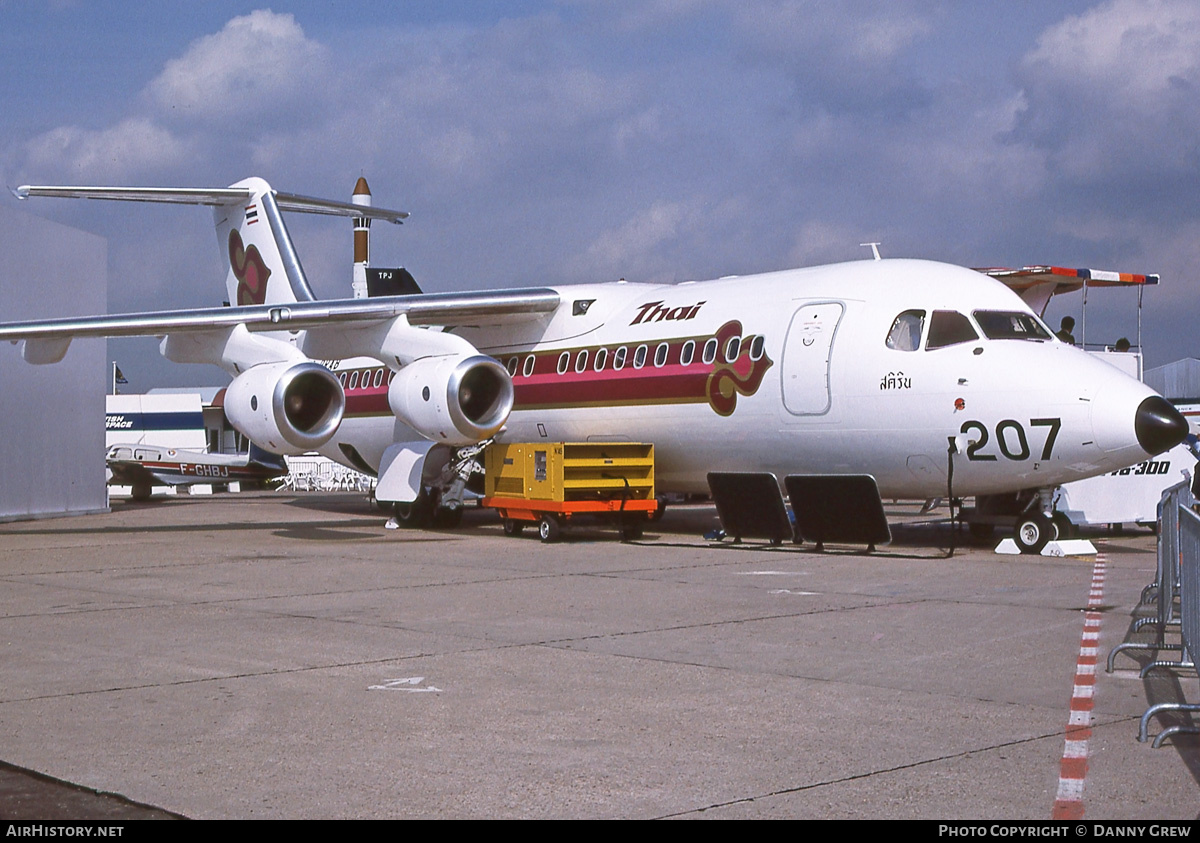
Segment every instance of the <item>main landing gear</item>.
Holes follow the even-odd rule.
[[[446,505],[440,500],[441,496],[433,489],[425,487],[414,502],[398,502],[394,504],[394,513],[398,526],[409,529],[455,529],[461,522],[463,515],[463,508],[460,502],[457,506]]]
[[[436,529],[449,530],[457,528],[462,520],[468,486],[473,475],[483,476],[483,466],[479,459],[492,440],[488,439],[476,444],[452,450],[434,448],[427,457],[425,483],[417,499],[411,502],[395,502],[393,506],[396,524],[407,529]]]

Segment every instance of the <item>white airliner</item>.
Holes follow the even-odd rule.
[[[315,301],[287,233],[281,209],[399,222],[404,213],[278,193],[256,177],[223,189],[21,187],[16,194],[212,205],[231,307],[0,324],[0,340],[24,341],[23,357],[34,364],[60,361],[73,337],[155,335],[171,361],[213,363],[233,375],[224,406],[232,425],[261,447],[284,455],[313,451],[379,476],[377,495],[410,521],[455,519],[473,446],[486,441],[641,441],[655,444],[657,488],[669,492],[707,492],[710,471],[823,475],[870,474],[883,497],[917,499],[951,496],[1003,501],[1022,491],[1016,526],[1025,546],[1040,546],[1053,532],[1051,490],[1062,483],[1122,468],[1177,445],[1188,432],[1187,422],[1168,402],[1138,381],[1054,337],[1037,315],[1006,285],[971,269],[922,260],[871,260],[672,285],[615,282],[457,294],[429,294]]]

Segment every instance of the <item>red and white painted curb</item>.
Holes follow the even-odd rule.
[[[1096,555],[1087,609],[1085,615],[1061,762],[1059,782],[1051,820],[1078,820],[1084,817],[1083,795],[1087,772],[1088,744],[1090,739],[1101,622],[1102,615],[1099,610],[1103,598],[1106,569],[1106,560],[1102,552]]]

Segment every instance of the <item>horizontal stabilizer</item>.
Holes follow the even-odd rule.
[[[216,207],[236,205],[249,200],[253,191],[247,187],[202,188],[114,187],[51,186],[23,185],[12,191],[19,200],[34,197],[75,198],[199,205]],[[382,220],[398,224],[410,215],[406,212],[273,191],[279,210]]]

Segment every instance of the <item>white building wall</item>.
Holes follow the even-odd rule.
[[[35,518],[107,510],[104,457],[104,400],[106,381],[105,340],[75,340],[62,363],[35,367],[21,360],[19,345],[0,343],[0,508],[0,520]],[[98,314],[107,310],[107,242],[102,238],[0,205],[0,320],[9,321]]]
[[[109,395],[106,399],[106,448],[116,444],[149,445],[198,451],[206,451],[207,443],[200,393],[169,393],[165,394],[137,394]]]

